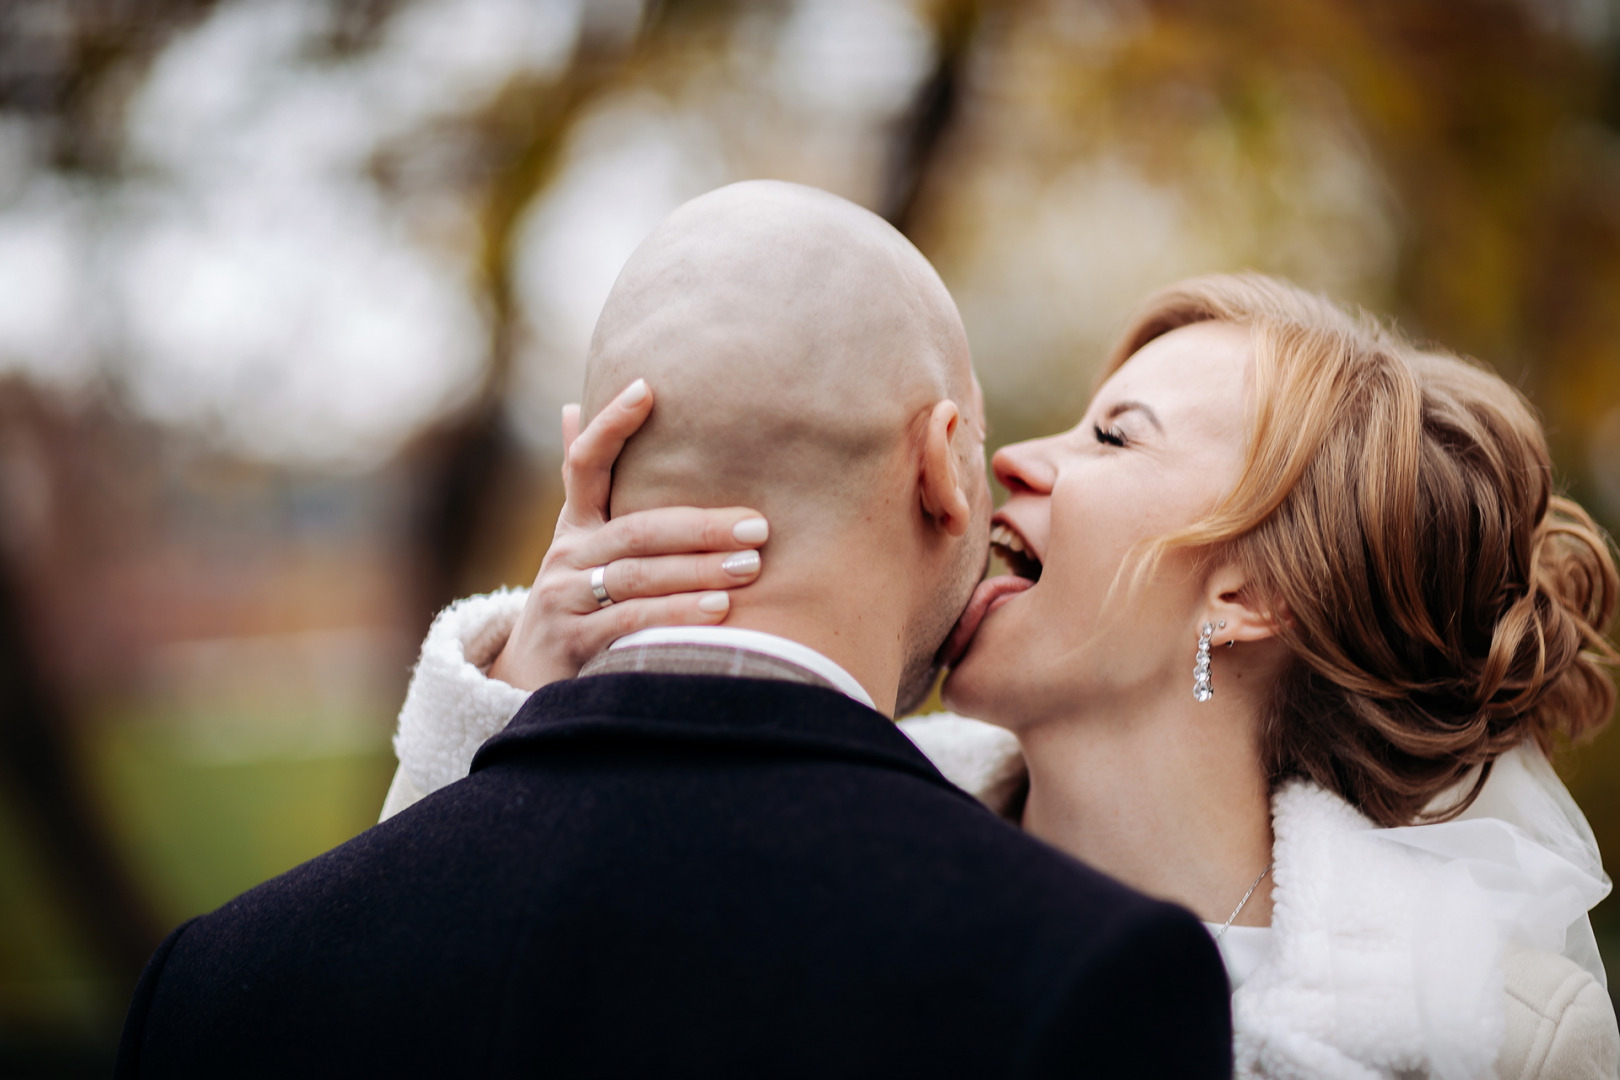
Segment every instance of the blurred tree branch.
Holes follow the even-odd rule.
[[[116,977],[132,986],[163,930],[108,833],[97,802],[87,791],[71,739],[74,729],[73,698],[59,683],[54,666],[34,648],[40,639],[11,560],[0,560],[0,777],[28,838],[78,931]]]
[[[966,90],[967,68],[982,15],[982,0],[936,0],[931,11],[934,33],[934,61],[932,69],[920,85],[908,110],[895,129],[878,212],[905,235],[912,236],[917,226],[918,211],[931,173],[941,155],[941,149],[962,106]]]
[[[128,872],[96,801],[89,795],[71,739],[78,727],[77,700],[58,668],[36,652],[40,638],[22,584],[27,578],[15,552],[0,549],[0,772],[26,838],[78,934],[115,978],[132,985],[163,931],[146,896]],[[118,172],[124,90],[178,30],[200,18],[212,6],[205,0],[151,0],[139,6],[107,0],[57,4],[44,0],[14,0],[0,20],[0,111],[25,119],[42,133],[52,169],[103,178]]]
[[[634,36],[588,18],[567,68],[556,79],[516,81],[467,124],[474,135],[474,156],[488,166],[476,199],[482,244],[478,265],[491,314],[488,354],[476,395],[467,407],[432,428],[409,455],[422,479],[415,518],[423,621],[466,590],[491,586],[486,579],[489,543],[497,521],[506,515],[504,503],[520,485],[527,460],[508,429],[505,414],[521,328],[521,314],[514,292],[517,231],[522,218],[555,179],[567,140],[579,118],[606,95],[627,84],[639,71],[658,66],[685,36],[733,18],[737,5],[719,0],[666,0],[648,7]]]
[[[128,868],[85,781],[72,736],[81,728],[77,697],[59,667],[38,652],[37,616],[30,610],[26,571],[13,551],[0,549],[0,772],[27,839],[80,938],[94,951],[109,974],[131,986],[164,929]],[[116,180],[123,167],[123,111],[132,90],[157,56],[179,34],[201,21],[215,6],[214,0],[8,0],[0,26],[0,112],[30,124],[40,135],[48,168],[101,181]],[[337,54],[362,48],[399,0],[366,0],[335,7],[327,48]]]

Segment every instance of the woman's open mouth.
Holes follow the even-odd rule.
[[[992,525],[990,540],[993,552],[1013,574],[1033,582],[1039,582],[1043,563],[1035,556],[1023,538],[1010,526],[999,522]]]
[[[994,523],[991,532],[991,545],[994,553],[1012,573],[1006,575],[990,577],[979,584],[953,630],[940,649],[935,661],[941,666],[952,667],[961,659],[983,619],[994,609],[1032,586],[1041,576],[1042,564],[1016,530],[1002,523]]]

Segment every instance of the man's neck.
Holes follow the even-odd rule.
[[[863,589],[850,573],[839,571],[837,577],[770,566],[760,581],[746,589],[734,591],[731,611],[723,625],[773,634],[816,650],[846,670],[868,692],[878,711],[892,717],[904,658],[904,629],[899,618],[900,598],[877,588]]]

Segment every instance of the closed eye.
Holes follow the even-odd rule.
[[[1119,447],[1126,447],[1126,439],[1122,431],[1116,427],[1105,429],[1099,425],[1094,425],[1095,438],[1099,443]]]

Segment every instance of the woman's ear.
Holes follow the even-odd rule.
[[[1212,645],[1222,645],[1232,642],[1258,642],[1272,639],[1277,635],[1280,623],[1286,623],[1288,616],[1286,608],[1279,609],[1262,605],[1243,571],[1235,564],[1222,564],[1210,573],[1206,586],[1205,605],[1206,613],[1200,621],[1214,624],[1218,627],[1212,635]]]
[[[970,525],[971,505],[953,449],[953,439],[961,422],[960,410],[952,400],[940,400],[933,408],[928,417],[923,441],[918,481],[921,506],[950,536],[962,536]]]

